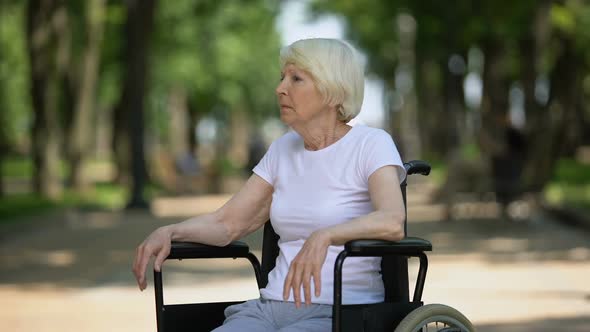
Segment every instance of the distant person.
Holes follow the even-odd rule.
[[[502,131],[503,137],[499,137],[504,140],[503,149],[498,149],[491,157],[491,164],[493,183],[497,201],[501,206],[503,216],[509,219],[508,208],[509,204],[516,200],[523,190],[522,175],[527,151],[525,138],[522,132],[509,123],[505,123]]]
[[[269,218],[280,239],[278,243],[280,251],[274,269],[270,272],[267,286],[260,290],[260,298],[228,307],[225,312],[226,320],[216,331],[330,331],[332,322],[333,284],[334,262],[344,243],[354,239],[400,240],[404,235],[405,210],[399,183],[405,176],[405,169],[391,136],[382,130],[359,125],[352,127],[346,124],[360,112],[364,90],[364,73],[362,63],[354,49],[344,42],[333,39],[307,39],[298,41],[284,48],[280,54],[281,74],[276,90],[281,120],[293,130],[274,141],[260,162],[254,167],[252,175],[242,189],[217,211],[156,229],[137,249],[133,270],[140,289],[146,289],[146,269],[151,257],[155,256],[154,268],[158,271],[170,251],[171,241],[187,241],[223,246],[259,229]],[[344,304],[364,304],[384,301],[384,288],[380,272],[380,258],[369,257],[346,260],[342,290]]]
[[[176,160],[176,167],[182,176],[197,176],[200,172],[200,166],[198,160],[194,154],[189,152],[183,152]]]
[[[266,147],[263,138],[258,134],[254,134],[250,140],[248,147],[248,161],[246,167],[248,171],[253,170],[256,165],[260,162],[266,151]]]
[[[488,121],[488,130],[482,130],[479,137],[480,145],[489,157],[490,170],[492,189],[501,208],[502,217],[509,219],[508,206],[523,192],[523,186],[522,173],[524,168],[527,152],[527,146],[525,137],[521,130],[517,128],[511,123],[507,114],[490,114],[483,120]]]

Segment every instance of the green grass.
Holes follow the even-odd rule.
[[[10,193],[0,198],[0,224],[17,221],[22,217],[38,215],[65,208],[98,209],[106,209],[111,210],[123,208],[127,199],[127,188],[111,183],[95,183],[86,193],[79,193],[72,190],[65,190],[61,199],[57,201],[52,201],[29,192],[20,193]],[[33,170],[32,162],[29,158],[14,156],[4,160],[0,165],[0,169],[3,180],[9,180],[30,181]],[[145,191],[147,199],[155,196],[162,191],[154,186],[148,185]],[[92,167],[104,167],[105,161],[92,161]],[[66,169],[65,163],[62,163],[61,171],[65,175]]]
[[[32,193],[26,193],[10,194],[5,196],[0,199],[0,224],[17,221],[22,217],[38,215],[65,208],[72,208],[110,210],[118,209],[123,207],[126,199],[126,189],[117,185],[104,183],[96,185],[86,193],[82,194],[69,190],[65,191],[62,197],[59,201],[52,201]]]
[[[4,160],[0,165],[0,174],[2,174],[3,178],[31,178],[33,170],[32,162],[29,158],[17,157],[11,157],[10,159]]]
[[[15,220],[18,218],[43,213],[51,210],[57,207],[57,204],[47,199],[42,198],[33,194],[27,193],[25,194],[14,194],[5,196],[0,199],[0,224],[7,223]]]
[[[553,205],[578,208],[590,211],[590,165],[580,163],[572,159],[563,159],[558,161],[554,175],[552,179],[545,189],[545,197],[548,202]]]
[[[568,206],[580,208],[590,209],[590,184],[582,184],[578,185],[568,184],[551,183],[546,188],[545,193],[545,197],[548,202],[553,205],[564,206]]]
[[[27,157],[19,156],[12,156],[0,162],[0,174],[2,174],[3,178],[20,178],[18,179],[27,178],[31,178],[33,174],[33,164],[31,159]],[[59,172],[61,176],[65,176],[68,172],[68,166],[65,161],[61,161],[59,165]],[[93,162],[95,164],[99,164],[99,161]]]
[[[575,160],[571,159],[562,159],[557,162],[557,166],[553,177],[551,182],[554,183],[574,185],[579,185],[590,184],[590,164],[583,164]]]

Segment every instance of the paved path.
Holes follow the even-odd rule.
[[[153,213],[93,212],[73,212],[61,213],[0,229],[0,319],[4,331],[155,331],[153,288],[140,293],[134,284],[130,268],[135,246],[155,227],[180,220],[186,215],[205,212],[222,204],[228,196],[201,196],[188,199],[157,200],[153,206]],[[427,303],[443,303],[456,307],[474,322],[480,331],[590,331],[590,233],[567,227],[536,214],[527,222],[508,222],[491,218],[468,218],[446,223],[439,221],[442,209],[429,203],[423,196],[413,194],[411,198],[409,233],[430,239],[436,251],[429,255],[430,263],[424,298]],[[257,297],[257,291],[248,263],[229,260],[208,260],[204,262],[167,262],[165,268],[166,302],[181,302],[188,299],[224,300]],[[246,239],[257,254],[260,249],[260,233],[254,233]],[[494,207],[475,210],[493,214]]]

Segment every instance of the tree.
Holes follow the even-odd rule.
[[[121,98],[116,110],[124,120],[123,122],[130,141],[131,171],[131,193],[127,208],[142,208],[147,207],[143,192],[147,178],[147,174],[144,147],[144,108],[147,82],[148,62],[150,46],[150,38],[153,26],[156,0],[131,0],[127,3],[127,17],[125,25],[126,48],[124,54],[125,68]]]
[[[399,65],[402,45],[391,31],[392,22],[399,13],[406,12],[413,16],[417,23],[416,49],[418,87],[441,90],[441,93],[419,92],[422,97],[447,99],[443,102],[419,100],[428,105],[444,104],[445,112],[420,107],[422,130],[430,131],[433,127],[424,127],[429,119],[448,134],[448,139],[438,140],[455,146],[460,142],[451,137],[462,137],[465,131],[464,106],[452,106],[462,103],[462,75],[451,75],[447,65],[454,54],[464,57],[470,47],[477,47],[484,55],[482,104],[479,148],[486,158],[505,154],[511,144],[509,136],[503,134],[508,129],[509,91],[516,81],[524,87],[527,119],[526,127],[522,131],[528,150],[522,166],[525,171],[524,189],[541,192],[553,172],[556,160],[581,141],[574,138],[580,136],[582,120],[582,80],[588,71],[588,53],[590,42],[587,29],[590,18],[590,6],[584,2],[567,0],[559,1],[455,1],[452,5],[442,2],[418,1],[382,1],[376,0],[360,3],[346,0],[335,2],[316,0],[313,8],[319,13],[330,12],[342,15],[348,25],[348,36],[362,47],[368,54],[370,68],[386,82],[390,82],[392,70]],[[545,102],[539,102],[535,92],[544,77],[549,81],[549,95]],[[420,78],[424,64],[442,74],[442,80]],[[427,151],[439,150],[435,147],[426,146]]]
[[[279,39],[274,27],[274,20],[278,11],[278,7],[263,1],[238,2],[232,1],[200,2],[180,0],[173,3],[165,3],[160,6],[156,16],[156,29],[154,37],[154,67],[152,100],[161,100],[158,105],[167,105],[168,109],[160,108],[150,114],[157,114],[157,118],[167,123],[175,122],[175,127],[171,128],[153,120],[148,121],[160,134],[160,140],[169,143],[167,150],[172,152],[172,158],[178,158],[196,150],[194,130],[199,120],[206,116],[213,116],[221,125],[219,131],[221,146],[216,156],[221,159],[227,157],[237,169],[246,162],[248,138],[255,125],[264,119],[276,109],[273,91],[277,82]],[[174,117],[187,118],[189,122],[174,121]]]
[[[74,96],[72,113],[67,138],[68,155],[70,170],[70,184],[79,191],[83,190],[86,185],[85,180],[82,176],[82,168],[91,146],[93,130],[93,123],[96,116],[95,112],[96,96],[100,59],[100,49],[102,44],[105,9],[105,0],[91,0],[85,3],[83,29],[84,35],[81,54],[79,63],[73,60],[70,68],[73,68],[68,76],[68,87],[75,91],[70,94]]]
[[[27,46],[29,53],[31,80],[31,93],[34,115],[34,120],[31,133],[34,171],[33,178],[33,187],[36,192],[51,199],[59,199],[62,193],[62,185],[60,175],[60,139],[61,129],[59,117],[61,84],[68,62],[68,34],[67,10],[63,1],[55,0],[32,0],[28,3],[27,14]]]

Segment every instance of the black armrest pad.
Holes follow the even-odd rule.
[[[379,256],[393,254],[411,255],[433,250],[430,242],[421,238],[411,237],[407,237],[399,241],[369,240],[356,240],[350,241],[345,244],[345,250],[353,256]]]
[[[228,245],[223,247],[206,245],[198,243],[186,242],[172,242],[171,251],[167,259],[180,259],[203,258],[225,258],[246,257],[249,251],[249,247],[246,243],[239,241],[235,241]]]
[[[403,164],[406,170],[407,174],[407,175],[418,174],[424,175],[426,176],[430,174],[431,168],[431,167],[427,162],[419,160],[414,160]]]

